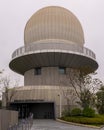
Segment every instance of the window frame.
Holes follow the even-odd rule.
[[[66,74],[66,67],[59,67],[59,74],[64,74],[62,75]]]
[[[41,75],[41,67],[36,67],[34,70],[34,75]]]

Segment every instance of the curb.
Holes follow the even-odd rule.
[[[63,123],[64,123],[77,126],[88,127],[89,128],[100,129],[104,127],[104,126],[99,127],[97,126],[86,125],[77,123],[69,122],[59,119],[56,119],[56,121]]]

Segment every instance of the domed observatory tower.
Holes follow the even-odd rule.
[[[82,27],[79,21],[73,13],[66,9],[62,7],[53,6],[49,6],[41,9],[34,14],[29,20],[26,25],[24,32],[24,46],[17,49],[12,55],[12,59],[9,65],[12,70],[24,76],[24,87],[17,88],[17,91],[12,100],[11,105],[16,107],[20,112],[20,117],[26,117],[30,111],[34,113],[34,118],[51,118],[60,117],[62,111],[68,106],[66,99],[61,90],[64,88],[70,91],[74,88],[66,81],[68,80],[66,75],[69,69],[75,70],[79,70],[82,68],[87,68],[89,73],[95,71],[98,67],[96,60],[95,55],[92,51],[84,47],[84,35]]]

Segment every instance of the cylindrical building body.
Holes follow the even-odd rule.
[[[12,59],[9,65],[12,70],[20,74],[24,75],[24,87],[17,88],[17,91],[12,100],[11,105],[19,109],[20,111],[20,117],[26,117],[31,110],[34,114],[34,118],[50,118],[61,117],[62,111],[69,107],[74,107],[78,104],[75,103],[77,99],[75,92],[68,78],[71,69],[74,73],[79,73],[80,70],[87,70],[87,73],[90,73],[94,71],[98,68],[98,63],[97,65],[95,54],[89,49],[84,47],[84,35],[82,27],[79,21],[73,13],[66,9],[62,7],[53,6],[49,6],[41,9],[34,14],[29,20],[26,25],[24,33],[24,46],[19,48],[15,50],[12,56]],[[69,95],[67,100],[66,93]]]

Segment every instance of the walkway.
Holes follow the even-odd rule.
[[[44,120],[35,120],[33,121],[33,125],[31,129],[32,130],[104,130],[104,128],[102,129],[97,129],[84,127],[71,125],[63,123],[58,122],[54,120],[48,120],[42,119]]]

